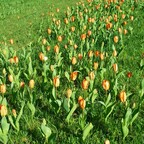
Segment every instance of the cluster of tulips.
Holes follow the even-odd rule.
[[[76,8],[67,8],[66,15],[62,20],[53,15],[52,21],[47,30],[47,35],[40,37],[35,48],[31,46],[20,51],[16,52],[12,49],[12,50],[5,46],[1,54],[2,66],[2,74],[0,80],[0,111],[1,117],[5,117],[8,115],[13,114],[15,119],[17,116],[17,108],[8,108],[13,110],[9,114],[6,105],[10,105],[2,103],[4,98],[9,99],[10,104],[26,101],[33,115],[34,115],[38,101],[45,99],[52,107],[55,114],[65,111],[67,116],[63,118],[69,123],[70,123],[74,113],[77,114],[77,119],[86,119],[88,113],[91,113],[96,108],[102,109],[101,113],[104,113],[105,121],[110,117],[114,110],[122,106],[126,114],[130,108],[131,103],[129,95],[131,95],[130,91],[127,87],[128,83],[124,85],[118,82],[120,78],[129,79],[133,76],[131,72],[125,73],[118,62],[118,56],[124,48],[124,40],[127,35],[132,33],[132,26],[134,18],[134,7],[135,1],[127,2],[123,0],[106,0],[102,2],[98,2],[93,0],[87,0],[86,4],[85,2],[78,2]],[[83,139],[84,141],[92,128],[91,120],[89,120],[79,124],[83,133]],[[122,119],[123,136],[124,138],[129,134],[125,132],[125,126],[128,130],[129,123],[124,123],[125,119],[125,115],[119,119]],[[78,115],[79,110],[82,113],[82,117]],[[10,40],[11,44],[13,44],[13,40]],[[134,113],[131,109],[131,115]],[[84,127],[89,123],[88,127]],[[97,112],[96,116],[100,114]],[[42,98],[38,95],[41,94]]]

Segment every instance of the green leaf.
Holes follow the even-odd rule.
[[[122,128],[123,136],[123,138],[124,140],[127,136],[129,132],[129,130],[127,126],[125,125],[123,125]]]
[[[109,103],[111,99],[111,95],[110,92],[105,103],[106,106],[106,108]]]
[[[9,125],[11,124],[7,123],[7,121],[6,117],[3,117],[1,120],[1,125],[3,133],[4,134],[8,134],[9,129]]]
[[[65,75],[65,76],[70,82],[70,77],[68,72],[66,70]]]
[[[30,110],[31,110],[32,116],[33,117],[35,113],[35,107],[32,103],[28,102],[27,105]]]
[[[22,106],[20,111],[18,115],[16,120],[15,125],[17,129],[18,132],[19,130],[19,121],[23,113],[23,109],[25,104],[25,102],[22,102]]]
[[[108,118],[113,111],[115,106],[115,104],[112,104],[112,105],[108,107],[107,112],[107,114],[105,120],[106,122]]]
[[[92,123],[90,123],[84,128],[83,133],[82,139],[85,140],[88,135],[92,129],[93,127]]]
[[[72,115],[77,108],[78,106],[78,104],[74,104],[71,110],[67,116],[66,118],[66,122],[69,122],[69,120]]]
[[[41,129],[43,133],[44,134],[46,139],[48,139],[52,133],[50,128],[46,126],[47,125],[43,122],[41,125]]]
[[[68,113],[70,110],[70,102],[69,104],[70,100],[68,98],[64,98],[63,106]]]
[[[130,116],[132,115],[132,111],[131,108],[128,108],[125,116],[125,120],[124,120],[126,125],[128,126],[130,122]]]
[[[132,114],[132,119],[130,123],[132,126],[132,124],[138,116],[139,114],[139,108],[137,108]]]
[[[31,57],[29,57],[29,61],[28,70],[30,76],[32,76],[33,72],[32,62]]]

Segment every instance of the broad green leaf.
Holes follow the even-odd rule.
[[[109,103],[111,99],[111,94],[109,92],[109,96],[108,94],[107,99],[105,103],[106,106],[106,108]]]
[[[7,121],[6,117],[3,117],[1,120],[1,125],[3,133],[4,134],[8,134],[9,129],[9,125],[11,124],[7,123]]]
[[[71,110],[67,116],[66,118],[66,122],[69,122],[69,120],[72,115],[77,108],[78,106],[78,104],[74,104]]]
[[[85,140],[88,135],[92,129],[93,127],[92,123],[90,123],[84,128],[83,133],[82,139]]]
[[[64,97],[63,105],[64,109],[68,112],[70,111],[70,102],[69,104],[70,100],[71,99],[65,98]]]

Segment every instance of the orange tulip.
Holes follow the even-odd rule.
[[[60,43],[62,40],[62,36],[58,36],[57,39]]]
[[[107,138],[104,143],[105,144],[110,144],[110,142]]]
[[[81,84],[82,88],[85,90],[87,90],[89,85],[89,81],[85,79],[84,79]]]
[[[70,77],[72,81],[75,81],[77,77],[78,73],[79,72],[75,71],[71,73]]]
[[[58,76],[55,76],[53,79],[53,83],[55,87],[59,87],[60,83],[60,80]]]
[[[25,82],[21,81],[23,82],[20,82],[20,87],[23,88],[25,86]]]
[[[106,29],[108,30],[112,28],[112,23],[108,23],[107,25],[106,23]]]
[[[68,19],[66,17],[64,20],[65,25],[66,24],[68,24]]]
[[[126,103],[126,92],[125,91],[121,91],[119,95],[120,101],[124,103],[125,101]]]
[[[73,49],[75,49],[79,48],[78,47],[75,43],[73,47],[75,48]]]
[[[72,33],[73,32],[75,31],[75,27],[73,25],[71,28]]]
[[[46,39],[43,39],[42,42],[43,45],[45,45],[47,41]]]
[[[79,106],[80,104],[81,109],[84,109],[86,105],[86,101],[80,96],[79,96],[78,100]]]
[[[117,43],[119,38],[117,37],[119,36],[114,36],[114,42]]]
[[[15,118],[16,118],[17,114],[15,109],[12,109],[12,113]]]
[[[81,53],[79,53],[78,56],[78,57],[80,61],[83,57]]]
[[[15,64],[17,64],[19,61],[18,57],[16,56],[14,56],[13,59]]]
[[[54,47],[54,51],[57,55],[59,52],[59,47],[60,46],[56,45]]]
[[[99,51],[97,51],[99,50],[95,51],[95,56],[97,56],[98,58],[99,54]]]
[[[89,37],[92,33],[92,31],[88,30],[87,34]]]
[[[109,90],[110,86],[110,84],[108,80],[103,80],[102,85],[104,90],[107,90],[105,91]]]
[[[73,15],[71,18],[72,23],[73,22],[75,21],[75,17]]]
[[[39,54],[39,59],[42,61],[44,61],[44,57],[45,57],[43,53],[41,51]]]
[[[78,62],[77,61],[76,57],[72,57],[72,61],[71,59],[73,65],[74,65]]]
[[[81,40],[85,40],[86,38],[86,34],[82,34],[81,36]]]
[[[48,30],[47,30],[49,35],[50,35],[52,31],[51,30],[49,27]]]
[[[115,49],[113,52],[113,56],[116,57],[117,55],[117,51]]]
[[[118,72],[118,66],[115,62],[115,64],[113,64],[113,69],[115,73]]]
[[[93,51],[91,49],[88,53],[88,57],[91,58],[93,55]]]

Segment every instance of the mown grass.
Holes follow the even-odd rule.
[[[111,116],[109,121],[115,121],[115,125],[112,123],[105,123],[104,119],[102,119],[103,115],[101,115],[101,109],[99,109],[100,104],[96,106],[91,109],[92,114],[87,117],[88,121],[92,119],[92,124],[93,122],[94,127],[93,133],[87,138],[85,142],[81,142],[80,133],[81,131],[78,126],[78,119],[74,119],[68,126],[63,120],[63,117],[67,117],[65,113],[61,113],[57,117],[54,112],[45,98],[38,101],[36,106],[37,110],[35,115],[35,119],[31,119],[30,113],[28,109],[25,109],[25,117],[22,117],[21,122],[21,129],[24,130],[16,134],[12,129],[10,132],[9,143],[29,143],[38,144],[43,143],[44,139],[41,135],[38,127],[42,121],[43,116],[46,120],[51,122],[52,127],[56,127],[55,133],[58,133],[52,137],[56,137],[56,143],[63,143],[61,144],[71,143],[75,144],[76,143],[80,144],[82,143],[91,144],[96,143],[98,144],[103,143],[106,138],[110,140],[112,144],[118,143],[122,143],[121,122],[121,116],[124,111],[118,110],[114,110],[113,116]],[[144,77],[144,71],[139,71],[140,67],[140,62],[144,57],[144,25],[143,26],[144,12],[143,14],[144,8],[142,7],[136,9],[137,13],[134,17],[137,19],[133,24],[134,29],[133,30],[133,35],[127,37],[124,43],[124,47],[119,56],[119,63],[120,69],[124,69],[126,74],[128,72],[132,72],[132,76],[130,80],[130,89],[134,94],[134,101],[138,94],[137,91],[140,87],[139,81]],[[42,33],[44,38],[46,35],[47,22],[47,18],[41,18],[41,13],[46,13],[42,10],[45,9],[47,13],[47,7],[43,7],[36,16],[36,20],[33,16],[30,18],[32,21],[32,28],[30,31],[27,21],[29,18],[29,16],[25,23],[19,20],[13,19],[14,17],[12,16],[11,20],[18,22],[17,26],[24,24],[26,29],[21,29],[22,30],[19,34],[14,37],[14,41],[17,40],[21,40],[19,45],[17,41],[14,46],[17,50],[17,46],[21,46],[26,44],[30,41],[35,41]],[[131,143],[138,144],[143,143],[144,131],[143,133],[144,124],[143,116],[144,112],[144,108],[142,108],[138,117],[134,123],[132,129],[131,127],[129,135],[126,139],[125,143]],[[54,8],[59,7],[60,11],[68,5],[72,3],[65,3],[65,1],[61,1],[61,6],[56,0],[56,4]],[[28,5],[30,6],[35,5],[34,9],[38,8],[39,4],[37,5],[33,2],[24,1],[23,5],[24,9],[28,7],[24,5]],[[42,28],[44,31],[38,33],[39,27],[39,23],[41,23]],[[27,29],[31,35],[30,40],[26,37]],[[8,33],[3,35],[6,37],[6,41],[8,41],[10,37],[7,37]],[[99,117],[93,117],[96,113],[100,113]],[[126,80],[122,79],[121,82],[126,84]],[[17,30],[16,25],[14,25],[13,30]],[[27,14],[32,13],[29,11],[27,11]],[[9,28],[9,25],[4,26],[8,28]],[[39,20],[43,19],[43,22],[39,21]],[[17,107],[20,105],[16,103]],[[24,12],[20,17],[25,14]],[[25,34],[23,36],[23,30]],[[43,95],[40,92],[39,95]],[[50,2],[52,3],[50,5],[54,2]],[[42,112],[45,111],[45,113]]]

